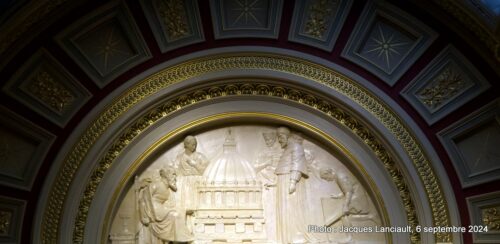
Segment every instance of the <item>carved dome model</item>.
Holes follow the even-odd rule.
[[[256,175],[254,170],[248,161],[241,157],[237,150],[235,138],[230,129],[229,129],[227,133],[225,141],[223,145],[223,152],[210,163],[204,173],[205,182],[208,184],[223,185],[243,185],[256,184]]]

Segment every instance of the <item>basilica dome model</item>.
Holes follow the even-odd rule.
[[[254,170],[250,163],[245,159],[241,157],[237,150],[235,138],[230,129],[229,129],[223,146],[223,150],[221,154],[213,160],[204,172],[204,177],[207,184],[226,185],[230,184],[241,185],[256,184],[256,175]]]
[[[263,213],[262,198],[262,187],[261,183],[257,181],[255,172],[251,164],[238,153],[235,138],[230,129],[227,132],[223,147],[222,153],[215,158],[208,166],[203,175],[204,180],[197,185],[198,201],[198,206],[196,212],[194,234],[197,239],[211,242],[218,241],[240,242],[245,240],[249,240],[256,243],[267,243],[267,236],[265,230],[266,220]]]

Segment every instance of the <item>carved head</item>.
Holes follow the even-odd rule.
[[[266,146],[271,147],[273,146],[276,141],[276,140],[277,137],[276,132],[265,132],[263,133],[262,134],[266,144]]]
[[[164,179],[167,180],[168,186],[174,191],[178,190],[177,189],[176,182],[176,174],[175,169],[171,168],[168,168],[164,169],[160,169],[159,172],[160,176]]]
[[[293,133],[291,133],[290,138],[293,138],[294,141],[300,144],[303,144],[304,139],[301,133],[295,132]]]
[[[280,144],[282,148],[286,147],[288,143],[288,138],[289,138],[291,133],[289,129],[286,127],[280,127],[277,129],[277,133],[278,141]]]
[[[187,152],[192,153],[196,151],[197,146],[197,142],[195,137],[190,135],[186,137],[183,142],[184,142],[184,147],[186,151]]]
[[[319,173],[320,173],[320,178],[322,179],[330,182],[335,180],[336,179],[336,175],[333,169],[329,168],[328,169],[322,168]]]

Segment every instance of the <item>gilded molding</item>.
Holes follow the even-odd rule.
[[[488,226],[488,231],[500,231],[500,206],[496,206],[492,207],[486,208],[482,210],[482,220],[484,225]]]
[[[121,135],[113,144],[106,154],[99,162],[99,164],[92,174],[91,180],[84,193],[84,199],[87,199],[91,202],[97,188],[105,172],[128,144],[151,125],[157,122],[162,118],[169,115],[178,110],[190,105],[203,101],[225,97],[238,96],[261,96],[274,97],[297,102],[304,105],[318,110],[328,115],[351,130],[362,139],[362,141],[370,147],[383,163],[393,180],[400,194],[407,216],[407,220],[414,229],[418,224],[415,207],[409,189],[402,173],[381,142],[359,121],[347,112],[327,100],[318,97],[314,94],[300,89],[293,89],[283,86],[277,86],[265,83],[255,83],[233,83],[216,86],[205,87],[189,93],[180,95],[148,111],[128,128]],[[88,212],[90,205],[84,200],[79,207],[74,235],[74,243],[83,243],[83,232],[85,225]],[[417,232],[412,235],[412,241],[418,242],[420,237]]]
[[[242,54],[238,56],[218,56],[202,58],[171,67],[157,73],[142,81],[122,95],[102,113],[86,131],[67,156],[51,190],[42,225],[42,243],[57,243],[58,227],[62,217],[62,207],[73,178],[87,152],[109,126],[126,111],[143,99],[175,83],[208,73],[226,70],[248,69],[269,70],[293,74],[323,84],[346,96],[370,112],[385,125],[401,144],[412,160],[421,178],[429,199],[435,226],[450,226],[450,219],[445,198],[435,173],[421,146],[400,119],[381,101],[355,82],[325,67],[290,57],[270,55]],[[227,95],[236,92],[236,96],[264,93],[273,96],[300,102],[323,112],[348,127],[364,141],[379,157],[394,180],[404,203],[408,221],[412,226],[418,223],[415,207],[409,189],[404,180],[404,176],[392,157],[376,137],[369,132],[355,117],[326,101],[319,100],[313,96],[305,96],[304,91],[291,92],[285,88],[275,88],[271,89],[242,86],[240,88],[228,87],[217,87],[187,96],[181,96],[172,101],[166,103],[148,113],[129,128],[111,146],[94,171],[81,199],[73,236],[74,243],[82,243],[86,218],[95,190],[113,161],[130,142],[146,128],[160,118],[185,106],[201,101]],[[451,233],[436,233],[436,242],[452,242]],[[419,233],[412,233],[411,242],[418,243],[420,239]]]

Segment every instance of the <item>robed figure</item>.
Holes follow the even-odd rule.
[[[139,244],[162,244],[172,242],[190,242],[194,240],[186,225],[186,211],[176,206],[175,196],[174,192],[177,191],[176,180],[176,174],[173,169],[159,170],[160,178],[155,181],[147,180],[141,183],[137,191],[139,216],[142,225],[139,230],[138,241]]]
[[[209,162],[206,156],[200,152],[196,151],[197,147],[197,139],[193,136],[186,136],[183,142],[184,147],[184,151],[177,155],[175,162],[175,167],[180,177],[179,185],[182,187],[182,191],[180,193],[180,202],[183,207],[189,210],[193,210],[196,208],[197,198],[196,192],[195,188],[197,183],[202,180],[203,173]]]
[[[311,233],[307,233],[307,224],[305,214],[307,208],[306,199],[306,190],[305,181],[307,177],[307,168],[305,155],[303,147],[301,143],[292,137],[289,129],[285,127],[281,127],[277,129],[278,137],[278,141],[284,150],[275,171],[277,177],[276,188],[276,197],[277,235],[278,243],[286,244],[291,243],[312,243],[316,242],[313,238]]]

